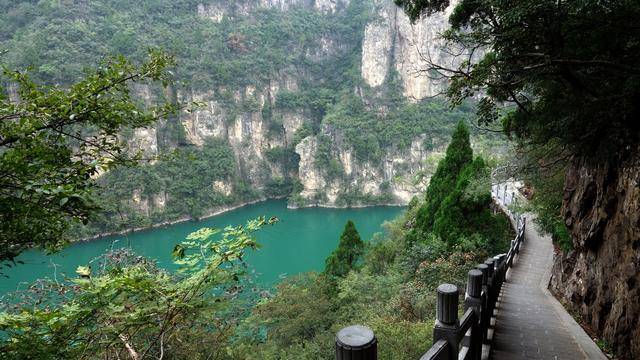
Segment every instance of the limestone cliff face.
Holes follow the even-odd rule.
[[[273,80],[270,85],[257,89],[253,86],[248,86],[234,92],[233,101],[236,106],[248,103],[254,104],[257,110],[236,113],[230,110],[229,104],[223,104],[216,100],[215,94],[207,93],[196,93],[178,94],[179,99],[183,102],[196,101],[207,105],[192,112],[181,114],[180,119],[185,131],[186,138],[190,143],[200,146],[209,138],[216,137],[228,140],[236,159],[237,172],[239,176],[250,181],[250,185],[258,189],[263,187],[269,179],[295,174],[288,174],[284,168],[267,160],[266,153],[269,149],[287,146],[296,130],[301,126],[304,120],[303,116],[299,114],[286,112],[282,114],[282,127],[278,129],[272,129],[270,121],[264,117],[261,110],[266,104],[273,105],[278,91],[282,89],[293,90],[297,88],[295,81],[285,77],[277,81]]]
[[[205,105],[195,111],[181,113],[178,120],[184,130],[185,142],[201,147],[210,138],[227,139],[235,156],[237,177],[247,180],[248,185],[259,192],[274,178],[289,178],[299,182],[302,187],[294,206],[351,206],[376,203],[405,204],[415,195],[422,193],[426,184],[416,180],[417,174],[425,175],[424,159],[439,148],[427,151],[423,146],[427,134],[417,135],[410,146],[402,149],[392,147],[386,150],[380,161],[359,160],[340,131],[323,125],[319,132],[302,140],[294,149],[300,160],[293,167],[271,161],[267,152],[279,148],[293,149],[294,135],[304,124],[319,124],[303,109],[277,109],[276,100],[281,91],[298,92],[303,90],[300,85],[308,81],[305,72],[299,69],[288,69],[276,75],[266,84],[236,88],[219,87],[203,90],[183,89],[176,92],[175,99],[184,103],[195,101]],[[439,93],[443,84],[416,73],[425,65],[420,54],[430,54],[437,62],[445,58],[436,35],[446,27],[446,14],[433,15],[412,26],[404,13],[389,0],[371,0],[370,4],[376,14],[364,28],[361,55],[361,74],[363,83],[375,90],[383,89],[389,73],[394,68],[400,77],[404,95],[415,100]],[[261,9],[274,9],[285,12],[302,6],[325,15],[345,11],[351,0],[246,0],[231,2],[211,0],[201,2],[195,10],[200,17],[216,23],[236,17],[246,17]],[[318,34],[317,45],[305,50],[306,62],[319,64],[326,59],[352,51],[353,45],[329,33]],[[334,178],[316,166],[318,135],[330,137],[332,155],[343,171],[339,178]],[[150,156],[159,152],[159,132],[154,129],[137,130],[131,141],[132,147],[142,149]],[[136,200],[135,193],[133,203],[147,214],[157,201]],[[213,188],[228,194],[234,191],[227,186],[212,184]],[[265,115],[265,108],[271,109],[279,121],[276,125],[270,116]],[[141,91],[142,98],[152,96]]]
[[[299,167],[299,178],[304,190],[299,194],[299,198],[293,202],[292,206],[359,206],[375,203],[402,205],[407,204],[414,195],[425,192],[426,184],[419,176],[426,168],[425,158],[435,150],[428,151],[424,149],[423,144],[425,139],[424,135],[418,137],[412,142],[410,147],[405,149],[389,149],[381,159],[373,161],[357,159],[355,152],[346,145],[342,134],[329,126],[325,126],[321,135],[308,137],[298,144],[295,149],[300,158]],[[328,176],[327,171],[317,164],[316,156],[318,149],[318,136],[327,136],[331,141],[331,153],[333,158],[337,160],[341,172],[336,176]]]
[[[444,13],[437,13],[420,19],[413,25],[400,7],[394,5],[392,1],[376,0],[375,4],[377,19],[369,23],[366,28],[362,52],[362,64],[361,71],[362,77],[368,85],[375,88],[381,86],[387,77],[390,69],[394,69],[398,72],[403,84],[405,96],[411,99],[422,99],[437,95],[442,92],[446,85],[444,81],[437,79],[433,76],[428,76],[423,72],[427,67],[429,60],[446,67],[454,67],[457,61],[451,53],[444,50],[444,44],[438,35],[448,28],[448,18],[457,1],[453,1]]]
[[[211,1],[207,3],[198,4],[197,9],[199,15],[210,19],[216,22],[221,22],[224,17],[235,16],[246,16],[251,14],[256,9],[264,8],[269,9],[276,9],[282,11],[287,11],[294,7],[299,7],[312,8],[318,11],[328,13],[332,13],[344,7],[350,0],[238,0],[240,1],[229,2]]]
[[[556,295],[575,308],[594,331],[611,345],[625,359],[640,359],[640,329],[637,324],[640,319],[640,223],[640,146],[635,151],[616,164],[608,163],[594,166],[584,159],[575,161],[566,181],[563,212],[573,238],[574,250],[566,254],[556,256],[551,286]]]

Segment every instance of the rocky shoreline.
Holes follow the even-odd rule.
[[[195,219],[189,216],[185,216],[175,220],[167,221],[146,226],[127,229],[125,230],[101,233],[91,236],[78,239],[74,242],[86,242],[112,236],[122,235],[173,225],[190,221],[198,221],[213,217],[234,210],[250,205],[270,200],[277,200],[285,198],[283,197],[276,198],[261,198],[250,201],[240,203],[233,205],[228,205],[219,207],[215,210],[210,211],[205,215],[199,218]],[[355,208],[364,208],[376,206],[393,206],[400,207],[407,206],[407,204],[393,203],[387,203],[383,204],[363,204],[348,206],[341,206],[322,204],[317,204],[301,206],[287,204],[287,209],[301,209],[314,207],[340,209]]]
[[[260,198],[254,200],[233,205],[228,205],[219,207],[215,210],[210,211],[205,215],[196,219],[189,216],[185,216],[175,220],[161,222],[147,226],[132,228],[124,230],[102,233],[87,237],[81,238],[74,241],[81,242],[85,242],[95,240],[106,237],[133,233],[141,231],[173,225],[190,221],[200,221],[215,216],[250,205],[269,200],[274,200],[277,198]]]
[[[409,204],[397,203],[381,203],[369,204],[347,205],[338,205],[322,204],[318,203],[318,204],[303,205],[303,206],[287,204],[287,209],[291,209],[293,210],[297,209],[312,208],[320,208],[341,209],[350,209],[365,208],[377,206],[402,207],[405,207]]]

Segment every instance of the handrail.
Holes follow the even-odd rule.
[[[419,360],[444,360],[449,358],[449,348],[448,344],[446,340],[438,340],[429,350],[429,351],[422,356]]]
[[[471,328],[474,323],[479,319],[474,310],[470,309],[467,309],[462,318],[460,324],[458,334],[458,341],[460,342]]]
[[[441,284],[437,290],[437,303],[436,320],[433,331],[433,345],[419,360],[480,360],[489,354],[493,332],[491,328],[491,320],[494,316],[494,312],[502,286],[506,278],[507,271],[511,268],[525,238],[526,218],[520,214],[514,213],[506,206],[518,201],[513,191],[509,200],[507,193],[507,184],[500,197],[501,186],[497,185],[495,191],[492,187],[492,195],[498,204],[504,206],[506,213],[515,224],[516,236],[511,242],[510,248],[506,254],[500,254],[488,259],[469,271],[464,303],[465,312],[462,319],[458,320],[458,309],[459,289],[453,284]],[[361,347],[355,346],[341,346],[342,342],[336,340],[336,359],[352,359],[377,360],[377,349],[372,353],[370,345]],[[371,338],[361,339],[362,344],[376,343],[375,336],[369,328],[361,327],[366,329]]]

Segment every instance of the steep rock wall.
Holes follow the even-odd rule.
[[[336,159],[341,173],[337,176],[330,176],[325,169],[318,165],[316,158],[318,151],[318,136],[307,137],[295,147],[295,151],[300,156],[299,169],[299,178],[303,188],[293,206],[359,206],[375,203],[402,205],[407,204],[413,196],[424,192],[427,184],[423,179],[418,177],[426,168],[425,157],[436,151],[443,151],[443,148],[426,151],[423,146],[425,135],[415,138],[407,149],[389,149],[380,160],[369,161],[365,159],[357,159],[355,152],[346,145],[342,134],[329,126],[324,126],[321,136],[330,138],[332,158]]]
[[[212,1],[208,3],[200,3],[197,7],[198,14],[203,17],[206,17],[216,22],[221,22],[225,17],[234,16],[247,16],[257,9],[276,9],[282,11],[287,11],[295,7],[299,7],[312,8],[318,11],[328,13],[332,13],[342,8],[348,4],[350,0],[242,0],[231,3],[225,3],[217,1]]]
[[[394,5],[392,1],[376,0],[374,3],[376,10],[377,17],[367,25],[363,44],[361,73],[364,80],[368,85],[375,88],[383,85],[390,69],[396,70],[402,80],[405,96],[414,100],[436,96],[444,90],[445,82],[433,76],[428,76],[423,72],[428,66],[429,61],[448,67],[453,68],[458,60],[445,50],[444,43],[439,34],[448,28],[448,17],[458,1],[452,1],[449,7],[444,12],[421,18],[413,25],[402,9]]]
[[[626,155],[622,161],[593,165],[586,159],[576,160],[567,175],[564,200],[563,213],[573,238],[574,250],[566,254],[557,254],[550,286],[557,296],[576,310],[591,328],[625,359],[640,359],[640,329],[637,323],[640,318],[640,225],[640,146],[632,153]]]
[[[409,147],[386,149],[381,159],[374,161],[358,160],[340,130],[322,125],[320,133],[302,140],[294,149],[300,161],[293,168],[269,160],[267,152],[276,148],[292,148],[296,131],[306,124],[319,123],[303,109],[275,109],[279,92],[299,92],[304,90],[299,84],[309,83],[308,74],[301,68],[288,68],[276,74],[267,84],[243,86],[236,88],[217,87],[204,90],[185,89],[175,92],[176,100],[185,103],[195,101],[205,105],[194,111],[181,113],[177,122],[183,127],[185,142],[200,147],[210,138],[225,138],[234,152],[237,176],[248,181],[249,186],[260,192],[273,178],[290,178],[300,182],[301,189],[293,206],[355,206],[379,203],[406,204],[413,196],[424,192],[425,181],[416,181],[417,176],[425,171],[424,159],[431,153],[442,151],[439,147],[426,150],[423,145],[427,134],[416,136]],[[371,0],[370,4],[375,14],[363,30],[361,57],[361,76],[364,83],[375,91],[384,91],[389,72],[395,70],[399,76],[404,96],[414,100],[434,95],[441,91],[442,84],[418,73],[425,63],[420,54],[431,54],[439,62],[447,56],[441,49],[442,44],[436,35],[446,27],[446,14],[436,14],[412,25],[404,13],[389,0]],[[214,0],[200,3],[194,11],[202,18],[218,23],[236,17],[248,17],[261,9],[272,9],[287,12],[298,6],[324,14],[344,11],[350,0],[249,0],[230,3]],[[318,34],[317,45],[305,51],[306,62],[319,64],[339,54],[347,54],[354,45],[330,34]],[[340,178],[333,178],[316,165],[318,135],[328,136],[331,140],[331,153],[343,171]],[[150,155],[159,153],[159,130],[147,129],[135,132],[131,144]],[[153,199],[142,199],[138,193],[130,203],[137,204],[142,213],[151,213],[155,205],[164,203]],[[282,122],[274,126],[272,119],[265,118],[264,107],[269,107]],[[373,107],[385,106],[369,100]],[[220,95],[224,93],[232,93],[231,99]],[[142,98],[152,97],[142,91]],[[431,143],[437,143],[440,139],[431,139]],[[234,192],[225,187],[225,193]]]

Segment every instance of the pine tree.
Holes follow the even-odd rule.
[[[469,133],[464,123],[459,123],[453,135],[445,157],[441,160],[426,192],[425,203],[417,210],[415,226],[407,235],[406,241],[409,245],[426,238],[428,234],[432,234],[443,240],[451,247],[466,241],[470,246],[491,247],[495,243],[495,239],[503,235],[502,223],[492,213],[490,209],[491,198],[490,189],[490,169],[481,157],[473,158],[473,152],[470,146]],[[468,239],[474,239],[470,244]]]
[[[448,195],[454,191],[457,181],[459,175],[465,166],[473,161],[473,152],[470,145],[469,132],[465,124],[461,121],[457,126],[450,143],[447,148],[445,158],[439,162],[437,169],[431,179],[426,194],[425,204],[417,211],[415,229],[423,233],[431,231],[439,208]],[[414,230],[408,237],[415,238],[416,234]]]
[[[432,232],[451,245],[455,245],[461,237],[470,235],[474,233],[482,233],[491,228],[494,222],[490,209],[491,198],[489,181],[489,168],[481,157],[477,158],[463,168],[458,177],[454,188],[444,200],[436,213]]]
[[[338,277],[343,277],[347,275],[349,271],[354,268],[358,260],[364,251],[364,243],[361,239],[359,234],[353,222],[350,219],[346,224],[338,246],[325,261],[326,265],[324,273],[331,276]]]

